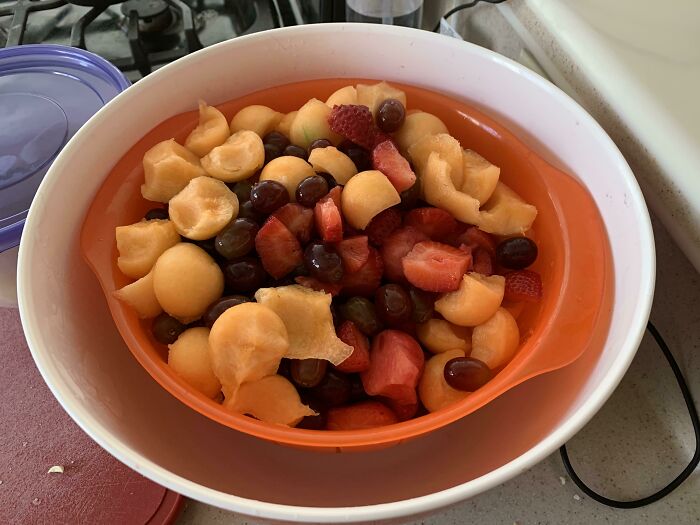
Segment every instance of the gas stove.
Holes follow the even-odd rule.
[[[288,0],[128,0],[123,2],[116,0],[0,0],[0,46],[46,43],[69,45],[88,50],[105,58],[122,70],[133,83],[161,66],[204,47],[241,35],[298,23],[292,6]]]

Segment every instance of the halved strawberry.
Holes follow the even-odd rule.
[[[489,276],[493,274],[493,261],[491,256],[485,248],[478,247],[473,250],[473,271],[484,275]]]
[[[348,237],[336,244],[336,248],[342,260],[345,271],[350,272],[356,272],[366,263],[369,257],[369,248],[367,236]]]
[[[375,248],[369,247],[369,255],[368,260],[358,271],[351,273],[345,272],[341,281],[343,287],[342,294],[349,296],[359,295],[370,297],[374,295],[376,289],[380,285],[383,273],[384,267],[382,259],[378,252]]]
[[[317,231],[324,241],[329,242],[337,242],[343,239],[343,231],[342,216],[340,210],[340,205],[336,203],[336,199],[339,200],[340,191],[336,192],[332,191],[317,202],[314,209],[314,214]]]
[[[378,401],[364,401],[350,406],[340,407],[330,409],[327,414],[326,425],[326,430],[356,430],[380,427],[396,423],[399,421],[396,415],[386,406]]]
[[[383,400],[391,409],[396,415],[400,421],[405,421],[413,418],[417,413],[419,405],[418,402],[407,404],[402,404],[398,403],[390,398],[383,398]]]
[[[542,298],[543,290],[541,278],[538,273],[530,270],[519,270],[510,272],[505,275],[505,288],[504,299],[510,301],[537,302]]]
[[[381,246],[386,238],[401,226],[402,220],[401,213],[395,208],[389,208],[376,215],[370,222],[364,230],[368,237],[370,242],[376,246]]]
[[[258,232],[255,238],[255,246],[264,268],[274,279],[280,279],[303,262],[301,246],[295,235],[275,216],[270,216]]]
[[[396,190],[399,193],[413,186],[416,182],[416,176],[406,159],[399,152],[392,140],[386,140],[377,144],[372,151],[372,164],[374,169],[382,172],[390,181]]]
[[[314,216],[314,212],[310,209],[295,203],[287,203],[272,214],[278,219],[296,236],[300,243],[305,244],[310,240],[313,227]]]
[[[323,282],[313,277],[307,276],[298,276],[293,280],[300,285],[318,291],[324,292],[334,296],[338,295],[342,289],[342,284]]]
[[[333,200],[333,201],[340,210],[341,208],[341,196],[343,188],[342,186],[336,186],[330,190],[326,196],[327,197]]]
[[[399,404],[412,404],[417,402],[416,387],[423,371],[424,365],[424,354],[418,342],[414,338],[399,330],[384,330],[373,338],[370,353],[370,364],[369,369],[361,374],[362,383],[367,394],[371,396],[378,395],[387,397]]]
[[[439,208],[431,207],[424,207],[422,208],[415,208],[406,214],[404,222],[405,226],[411,226],[424,233],[433,240],[442,241],[457,229],[457,222],[450,213]]]
[[[428,237],[423,233],[411,227],[402,227],[391,234],[383,243],[381,249],[381,253],[384,264],[386,277],[390,280],[400,282],[405,281],[402,262],[402,258],[409,253],[416,243],[423,241],[427,241]]]
[[[368,107],[363,105],[341,105],[333,107],[328,117],[328,124],[332,131],[341,135],[347,139],[364,148],[371,150],[374,145],[376,129],[373,120],[372,114]]]
[[[469,245],[473,248],[480,247],[485,249],[493,257],[495,256],[496,246],[496,242],[492,235],[479,229],[475,226],[469,226],[466,230],[459,238],[459,241]]]
[[[413,285],[423,290],[435,292],[448,292],[458,289],[462,277],[466,271],[470,260],[470,255],[459,249],[445,244],[429,241],[424,241],[416,244],[413,248],[402,260],[402,264],[405,277]]]
[[[353,353],[344,361],[335,367],[339,370],[346,373],[362,372],[368,369],[370,364],[369,347],[369,342],[367,338],[357,327],[352,321],[345,321],[339,327],[337,331],[337,336],[345,343],[353,347]]]

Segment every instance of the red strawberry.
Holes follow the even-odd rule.
[[[473,252],[473,271],[484,275],[489,276],[493,274],[493,261],[490,255],[487,250],[481,247],[476,247]]]
[[[411,227],[404,227],[397,230],[385,240],[381,248],[381,253],[385,268],[386,277],[390,280],[400,282],[405,281],[402,263],[402,258],[409,253],[416,243],[423,241],[427,241],[428,237],[423,233]]]
[[[264,268],[274,279],[280,279],[303,262],[302,255],[302,250],[299,242],[293,233],[278,219],[274,216],[270,216],[258,232],[255,238],[255,246]]]
[[[330,190],[326,197],[331,198],[337,207],[341,210],[341,202],[342,186],[336,186]]]
[[[369,342],[367,338],[357,327],[352,321],[344,321],[337,330],[338,337],[345,343],[353,347],[353,353],[344,361],[335,367],[339,370],[346,373],[362,372],[368,369],[370,364],[369,347]]]
[[[398,330],[385,330],[373,338],[370,353],[370,364],[369,369],[361,374],[362,383],[367,394],[371,396],[378,395],[390,398],[399,404],[412,404],[417,402],[416,388],[424,367],[424,354],[418,342],[412,337]]]
[[[432,239],[442,241],[457,229],[457,221],[453,218],[451,214],[439,208],[431,207],[424,207],[422,208],[416,208],[410,211],[405,217],[405,225],[413,227],[422,232]]]
[[[287,203],[272,214],[278,219],[296,236],[300,243],[305,244],[310,240],[313,226],[314,214],[312,210],[295,203]]]
[[[393,424],[399,421],[397,417],[390,409],[380,402],[376,401],[366,401],[349,406],[333,408],[328,411],[326,426],[327,430],[356,430],[380,427]]]
[[[367,236],[355,236],[343,240],[336,244],[336,248],[342,260],[345,271],[352,273],[358,271],[367,261],[369,257],[369,248]]]
[[[480,247],[486,249],[489,254],[493,257],[495,256],[496,246],[496,242],[491,234],[485,232],[474,226],[468,228],[461,236],[461,241],[473,247],[471,248]]]
[[[409,404],[400,404],[393,400],[389,398],[384,398],[383,400],[391,409],[396,415],[400,421],[404,421],[414,418],[418,410],[418,402]]]
[[[328,123],[332,131],[336,132],[347,139],[364,148],[371,150],[374,145],[376,129],[374,125],[372,113],[367,106],[361,105],[340,105],[333,108],[328,117]]]
[[[313,277],[305,276],[298,276],[294,279],[297,284],[318,291],[322,291],[331,295],[335,296],[339,294],[342,288],[342,285],[335,283],[331,283],[323,282]]]
[[[402,264],[405,277],[413,285],[425,291],[440,292],[454,291],[458,288],[462,277],[466,271],[470,260],[470,255],[457,248],[448,245],[430,241],[424,241],[416,244],[413,248],[402,260]]]
[[[376,215],[365,228],[365,232],[369,238],[370,242],[376,246],[381,246],[386,238],[401,226],[402,220],[400,212],[394,208],[389,208]]]
[[[343,294],[348,296],[359,295],[371,297],[381,282],[384,267],[382,259],[375,248],[369,247],[369,254],[368,261],[358,271],[351,273],[348,272],[344,273],[341,283],[343,286]]]
[[[416,182],[416,175],[412,170],[408,162],[400,153],[391,139],[387,140],[376,145],[372,152],[372,164],[374,169],[382,172],[390,181],[396,190],[399,193],[413,186]]]
[[[316,203],[314,210],[314,214],[316,226],[318,232],[324,241],[329,242],[337,242],[343,239],[343,233],[342,216],[340,210],[340,206],[335,202],[335,198],[339,198],[339,193],[328,192],[330,193]]]
[[[519,270],[510,272],[505,275],[505,288],[504,299],[510,301],[537,302],[542,298],[543,290],[541,278],[538,273],[530,270]]]

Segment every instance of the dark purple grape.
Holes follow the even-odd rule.
[[[232,191],[236,194],[240,204],[241,204],[250,200],[250,194],[253,184],[250,180],[243,180],[235,183],[229,186]]]
[[[264,160],[264,164],[266,164],[282,155],[283,149],[278,146],[274,144],[264,144],[264,153],[265,155]]]
[[[185,325],[173,317],[165,313],[160,313],[153,321],[151,328],[152,334],[157,341],[162,344],[171,344],[175,342],[180,334],[186,329],[186,325]]]
[[[313,175],[302,180],[297,187],[295,194],[297,202],[302,205],[308,207],[314,207],[317,201],[323,197],[328,193],[329,189],[327,181],[321,176],[317,175]]]
[[[305,149],[298,146],[292,145],[288,145],[283,151],[283,156],[293,156],[301,158],[307,161],[307,153]]]
[[[320,172],[316,174],[323,178],[326,182],[328,186],[329,191],[335,187],[339,185],[338,184],[334,177],[328,173],[322,172]]]
[[[347,376],[351,383],[350,400],[352,403],[357,402],[365,400],[369,397],[365,390],[359,374],[350,374]]]
[[[420,185],[416,182],[409,188],[400,193],[401,202],[400,207],[402,210],[409,211],[417,206],[418,202],[420,198]]]
[[[305,388],[311,388],[317,386],[323,379],[325,375],[328,361],[320,359],[293,359],[290,364],[291,379],[297,386]]]
[[[343,319],[351,321],[366,335],[371,337],[375,335],[384,328],[378,318],[374,304],[369,299],[362,297],[352,297],[339,307],[340,313]]]
[[[428,292],[415,288],[410,288],[409,293],[413,306],[412,321],[416,323],[422,323],[427,321],[432,318],[432,316],[434,309],[434,295]]]
[[[290,372],[291,359],[286,358],[282,358],[279,365],[277,370],[277,374],[282,376],[288,379],[291,379],[291,370]]]
[[[329,408],[339,406],[347,403],[350,398],[352,390],[352,386],[350,380],[343,374],[334,370],[328,370],[322,381],[316,386],[307,391],[324,406]]]
[[[144,220],[164,220],[169,218],[168,210],[165,208],[153,208],[147,212],[144,216]]]
[[[301,263],[292,270],[290,274],[290,277],[295,278],[293,277],[304,276],[309,276],[310,273],[308,269],[304,263]]]
[[[317,139],[311,142],[311,143],[308,149],[308,153],[310,154],[313,149],[320,148],[324,148],[329,147],[333,145],[329,140],[321,138],[322,139]]]
[[[211,328],[215,322],[223,312],[232,307],[250,301],[248,297],[241,295],[233,295],[229,296],[224,296],[210,305],[205,312],[202,318],[203,324],[208,327]]]
[[[251,188],[250,199],[254,209],[262,213],[268,214],[272,213],[289,202],[289,194],[285,186],[278,182],[270,180],[265,180],[257,183]]]
[[[310,430],[323,430],[326,425],[325,406],[311,395],[305,392],[301,393],[302,402],[319,414],[315,416],[305,416],[300,423],[296,425],[296,428],[300,428]]]
[[[251,257],[248,257],[227,263],[223,268],[226,285],[234,293],[249,293],[255,291],[265,283],[267,276],[259,259]]]
[[[496,260],[500,266],[510,269],[518,270],[523,269],[529,266],[536,260],[538,253],[538,248],[534,241],[526,237],[514,237],[501,241],[496,248]]]
[[[359,172],[371,169],[371,161],[369,152],[365,149],[349,141],[343,141],[338,147],[338,149],[347,155],[353,162]]]
[[[243,218],[238,218],[233,221],[216,236],[214,244],[218,253],[229,260],[240,258],[248,254],[254,249],[255,237],[259,229],[258,225],[249,219]]]
[[[404,288],[397,284],[388,284],[378,288],[375,294],[375,305],[378,316],[386,323],[392,325],[397,325],[405,322],[411,319],[413,308],[412,300],[408,292]]]
[[[304,254],[304,261],[312,277],[319,279],[320,281],[333,283],[338,282],[342,279],[343,273],[342,260],[333,245],[316,242],[308,244]]]
[[[264,221],[266,217],[266,215],[257,211],[253,206],[250,200],[248,200],[239,205],[238,218],[245,218],[257,223],[260,223]]]
[[[209,255],[215,256],[219,254],[216,251],[214,242],[214,238],[207,239],[201,240],[193,240],[183,237],[181,241],[193,244],[199,247],[206,251]]]
[[[379,106],[377,110],[376,121],[377,126],[383,131],[389,133],[396,131],[401,127],[405,119],[405,109],[403,105],[399,100],[390,98],[383,101]]]
[[[492,378],[493,374],[487,365],[483,362],[477,359],[469,357],[458,357],[450,360],[445,364],[444,371],[444,376],[445,380],[451,387],[462,391],[473,392],[485,384]]]
[[[281,150],[282,152],[290,143],[289,139],[281,133],[276,131],[273,131],[264,136],[262,140],[264,145],[271,145],[275,146]]]

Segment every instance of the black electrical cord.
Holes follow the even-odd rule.
[[[696,444],[695,452],[691,460],[684,470],[673,480],[660,490],[644,498],[628,501],[620,501],[607,498],[594,491],[585,484],[576,473],[570,461],[565,444],[559,449],[566,471],[576,485],[588,496],[592,499],[607,506],[624,509],[638,508],[656,502],[669,494],[685,481],[700,463],[700,420],[690,392],[686,382],[664,339],[650,320],[647,325],[647,329],[651,334],[666,358],[672,370],[685,402],[692,424],[695,436]]]
[[[458,5],[444,14],[440,20],[445,19],[454,14],[464,9],[470,8],[476,6],[478,3],[483,2],[492,4],[496,4],[501,3],[507,0],[474,0],[474,1]],[[440,22],[439,20],[432,32],[439,32],[440,26]]]

